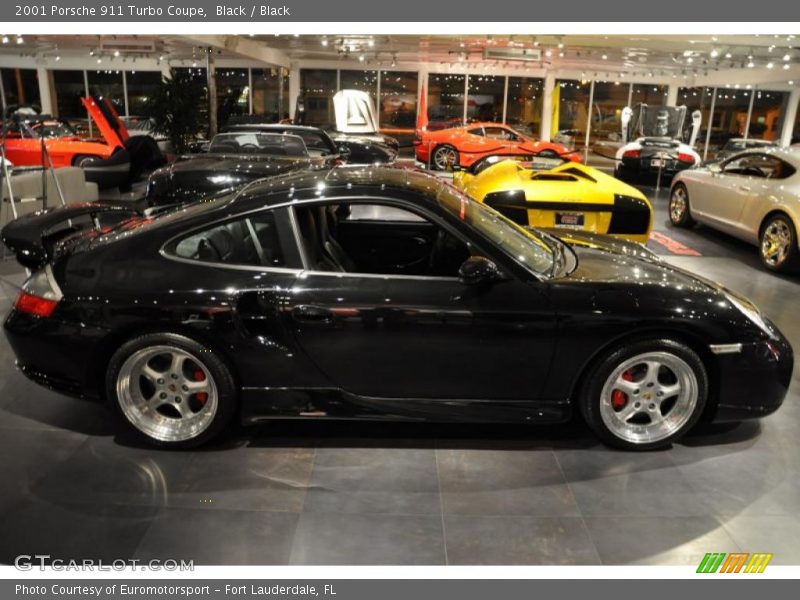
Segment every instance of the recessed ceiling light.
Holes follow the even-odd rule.
[[[773,69],[774,67],[774,63],[772,62],[770,62],[766,65],[768,69]]]
[[[729,52],[728,52],[725,54],[725,58],[729,59],[732,58],[732,54]]]
[[[24,42],[24,38],[20,35],[18,35],[16,39],[16,43],[19,44],[23,44]]]
[[[7,44],[9,43],[9,39],[7,35],[3,35],[2,38],[2,42],[3,44]]]
[[[747,63],[747,67],[749,68],[753,68],[755,65],[753,61],[751,60]]]
[[[113,53],[115,57],[119,57],[120,53],[119,50],[115,50],[114,53]]]
[[[788,64],[784,64],[783,67],[784,70],[788,70],[790,67],[790,65]]]
[[[789,61],[791,58],[792,57],[788,54],[785,54],[783,57],[783,61]]]
[[[604,60],[607,60],[608,58],[609,57],[605,54],[604,54],[600,57]]]
[[[714,49],[710,52],[710,56],[713,58],[717,58],[719,55],[719,53],[717,49]]]

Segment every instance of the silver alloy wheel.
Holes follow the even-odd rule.
[[[433,160],[437,170],[446,170],[455,165],[456,152],[453,148],[447,147],[440,147],[435,151]]]
[[[208,428],[217,413],[218,405],[218,394],[216,385],[210,372],[200,359],[185,350],[173,346],[158,345],[141,349],[131,355],[121,366],[116,383],[116,391],[121,409],[133,426],[146,435],[156,440],[166,442],[179,442],[195,438]]]
[[[669,210],[671,221],[674,223],[679,223],[683,218],[687,209],[687,203],[686,192],[682,187],[678,186],[672,192],[669,205]]]
[[[777,267],[781,266],[789,254],[792,242],[792,236],[790,228],[787,222],[782,219],[775,219],[766,227],[763,233],[761,243],[761,254],[765,263],[772,267]]]
[[[607,428],[619,439],[636,444],[657,442],[665,439],[681,429],[691,418],[698,403],[699,385],[695,372],[683,359],[669,352],[658,351],[640,354],[624,361],[610,374],[601,392],[600,415]]]

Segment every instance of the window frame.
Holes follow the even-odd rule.
[[[234,270],[241,270],[258,272],[291,273],[297,274],[303,272],[305,265],[305,259],[298,245],[298,232],[292,214],[288,209],[288,205],[282,204],[243,212],[233,216],[227,216],[207,222],[180,233],[169,238],[161,247],[159,253],[167,259],[197,266],[204,266]],[[211,261],[207,261],[177,255],[175,251],[180,242],[194,235],[237,221],[252,218],[267,212],[273,212],[276,227],[279,232],[286,230],[286,234],[279,238],[279,243],[285,255],[286,265],[300,265],[279,267],[267,265],[257,265]]]
[[[307,252],[297,225],[296,209],[301,208],[339,204],[378,204],[406,210],[423,218],[428,222],[440,227],[466,245],[471,251],[471,256],[477,255],[490,257],[493,255],[485,253],[484,249],[448,223],[431,212],[419,206],[403,200],[384,196],[371,195],[369,196],[340,196],[296,202],[288,205],[292,218],[296,237],[295,243],[299,249],[305,268],[309,264]],[[442,281],[459,282],[459,276],[402,275],[356,272],[322,271],[304,268],[303,273],[307,274],[340,277],[361,278],[373,278],[407,280]]]

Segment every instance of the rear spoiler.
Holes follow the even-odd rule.
[[[88,216],[91,220],[93,227],[99,227],[98,216],[103,213],[116,213],[121,217],[127,214],[132,215],[139,213],[129,208],[93,202],[84,203],[46,209],[23,216],[8,223],[0,232],[0,239],[16,256],[18,262],[27,268],[36,269],[46,264],[52,257],[55,244],[67,236],[85,228],[74,225],[71,221]]]

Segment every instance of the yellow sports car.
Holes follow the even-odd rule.
[[[584,230],[595,233],[607,234],[643,244],[648,240],[652,226],[653,210],[649,201],[640,191],[596,169],[580,164],[559,159],[530,156],[488,156],[469,169],[454,173],[454,185],[476,200],[485,203],[518,224],[540,228],[560,228]]]

